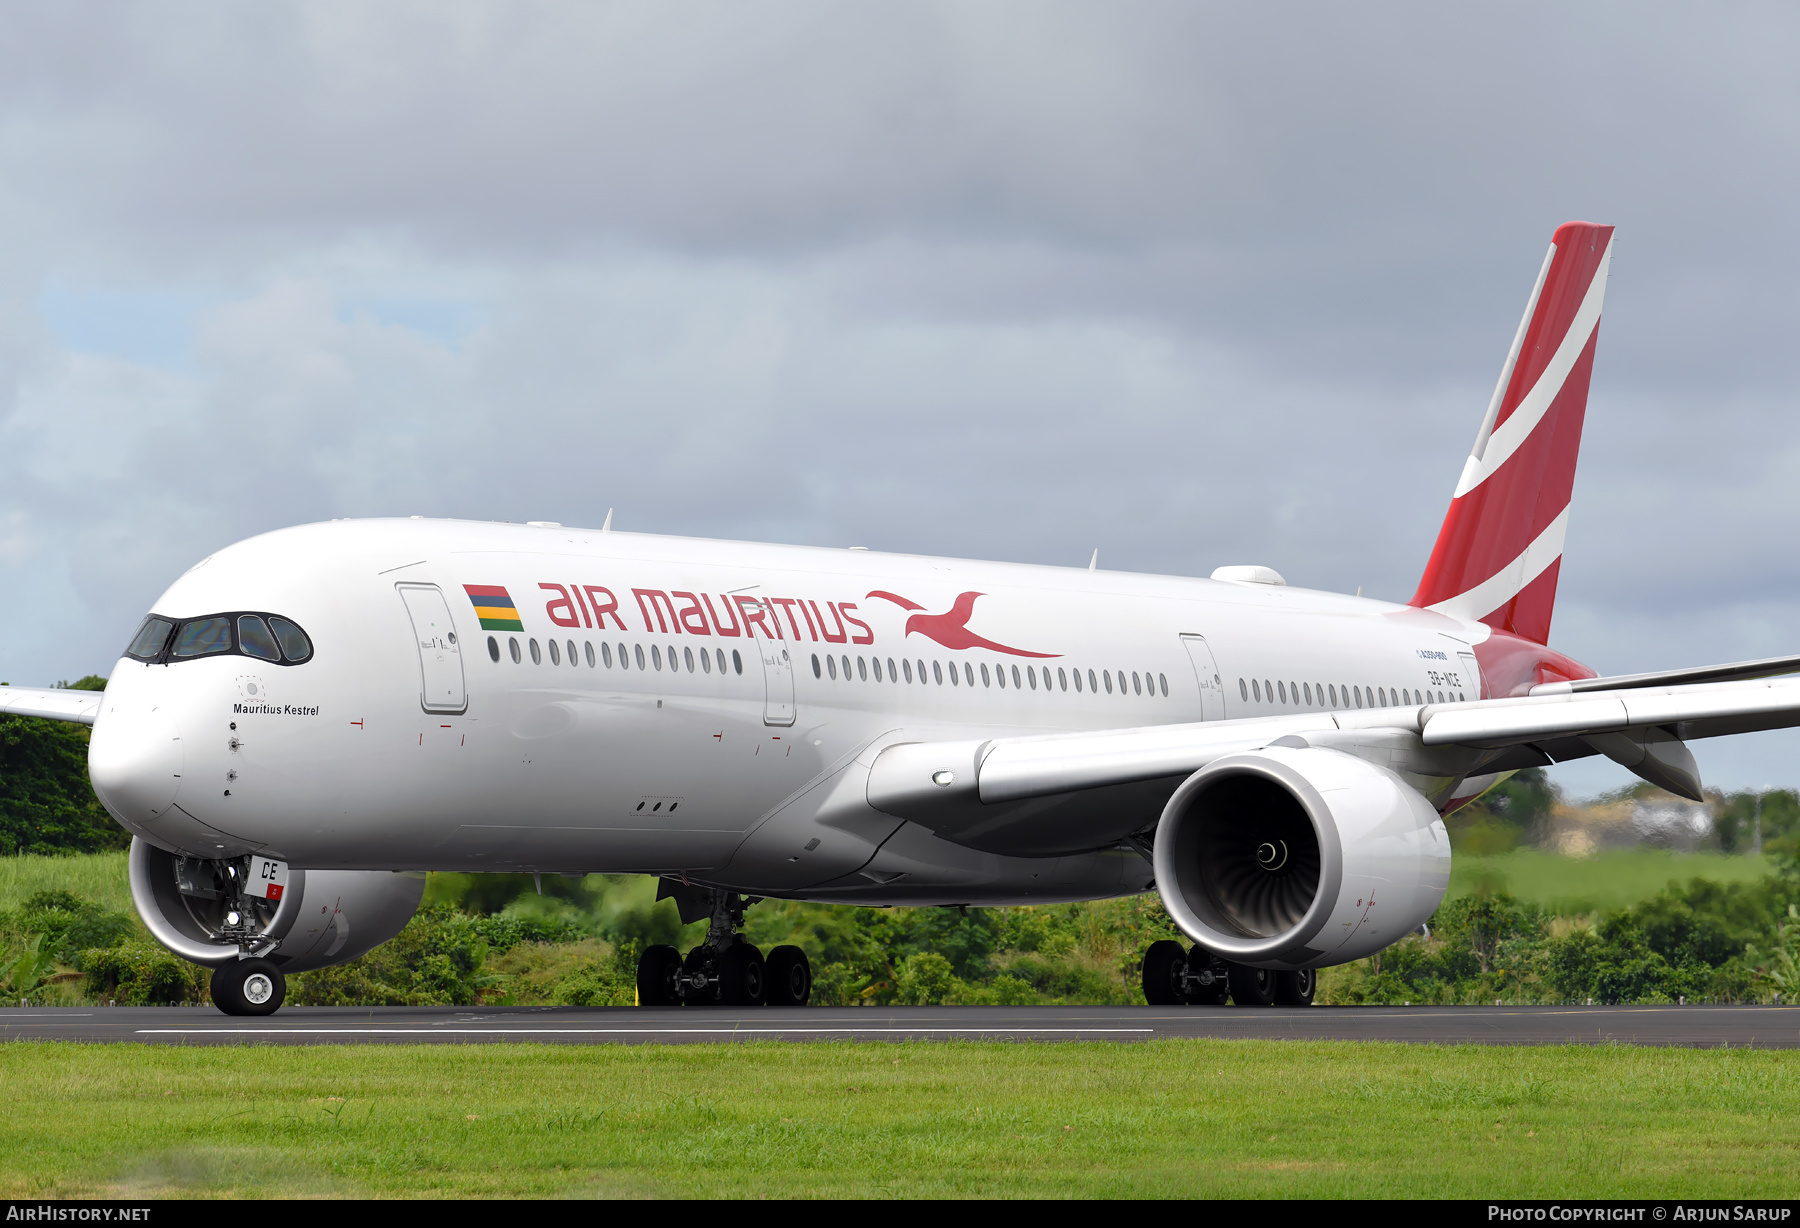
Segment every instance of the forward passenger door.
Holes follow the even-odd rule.
[[[436,713],[462,713],[467,707],[464,675],[459,646],[448,605],[441,591],[434,585],[400,584],[396,587],[406,608],[412,626],[421,669],[421,701],[424,711]]]

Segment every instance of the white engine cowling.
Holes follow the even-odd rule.
[[[1415,930],[1435,911],[1448,885],[1451,857],[1447,829],[1431,804],[1392,772],[1336,749],[1274,746],[1217,760],[1194,774],[1169,798],[1153,846],[1155,875],[1161,898],[1175,923],[1200,946],[1236,963],[1279,969],[1316,968],[1347,962],[1380,950]]]
[[[267,957],[286,974],[346,963],[397,935],[416,912],[426,883],[423,872],[353,871],[290,868],[288,885],[279,904],[251,901],[251,921],[260,936],[279,943]],[[219,937],[224,907],[223,902],[183,892],[177,878],[175,855],[134,837],[129,856],[130,883],[135,907],[154,938],[176,955],[201,965],[219,967],[239,958],[239,944]]]

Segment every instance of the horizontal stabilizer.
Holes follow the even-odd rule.
[[[24,716],[66,721],[92,725],[98,715],[105,692],[5,686],[0,688],[0,715]]]

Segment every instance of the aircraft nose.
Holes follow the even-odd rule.
[[[175,802],[184,769],[184,752],[179,729],[167,714],[157,709],[133,711],[117,709],[105,713],[95,726],[89,748],[89,777],[101,801],[117,818],[130,823],[144,823],[160,816]]]

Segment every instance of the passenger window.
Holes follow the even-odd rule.
[[[600,651],[602,662],[607,669],[613,668],[613,660],[611,646],[607,643],[603,641],[601,645]]]
[[[942,671],[940,662],[932,662],[932,671],[938,685],[943,685],[943,680]]]
[[[1313,706],[1312,688],[1310,684],[1303,684],[1304,690],[1304,699],[1306,706]]]
[[[812,670],[816,679],[823,678],[823,669],[820,657],[815,652],[811,658]]]
[[[695,672],[695,667],[693,650],[689,647],[684,647],[682,653],[684,666],[689,673]]]
[[[534,638],[530,638],[527,642],[530,656],[535,666],[542,663],[542,653],[539,643]]]
[[[551,640],[548,643],[548,650],[552,665],[561,665],[561,655],[557,641]]]
[[[963,667],[963,671],[964,677],[968,685],[972,687],[974,684],[974,679],[973,668],[971,664],[965,661]]]
[[[641,671],[647,669],[645,653],[642,644],[634,645],[635,657],[637,668]]]
[[[266,660],[280,661],[280,651],[272,634],[262,619],[253,615],[243,615],[238,618],[239,644],[246,655]]]
[[[673,645],[669,645],[666,649],[666,657],[669,671],[672,673],[679,671],[680,665],[676,649]]]
[[[842,671],[844,680],[849,681],[851,674],[851,668],[848,656],[841,657]]]
[[[868,672],[866,659],[860,656],[857,659],[857,668],[859,680],[868,681]]]
[[[1075,691],[1082,694],[1084,687],[1082,674],[1079,669],[1073,670]]]
[[[712,671],[712,658],[710,652],[703,648],[699,654],[700,663],[702,672],[709,675]]]
[[[1339,705],[1337,693],[1335,685],[1331,685],[1329,689],[1330,707],[1336,709]]]
[[[1258,703],[1262,702],[1262,694],[1260,682],[1253,679],[1251,683],[1252,691],[1255,699]]]
[[[1160,689],[1162,697],[1168,697],[1168,685],[1166,675],[1158,674]]]
[[[596,664],[596,660],[594,648],[591,642],[584,642],[584,648],[586,663],[590,669],[595,668]]]
[[[903,663],[905,681],[910,684],[913,680],[913,672],[911,660],[905,660]]]
[[[497,663],[500,659],[500,651],[496,637],[490,636],[487,639],[488,652],[492,661]]]
[[[895,666],[895,662],[893,658],[887,659],[887,677],[890,682],[895,682],[899,681],[899,675],[896,671]]]
[[[1112,690],[1112,681],[1110,672],[1106,671],[1101,671],[1102,675],[1105,679],[1106,690],[1110,694]],[[1094,686],[1095,678],[1094,680],[1093,671],[1089,670],[1089,675],[1090,689],[1097,691],[1097,687]]]
[[[653,668],[659,671],[663,668],[662,658],[659,646],[652,645],[651,650],[651,657]],[[672,658],[669,663],[672,670],[676,664]]]
[[[1059,689],[1066,692],[1068,688],[1068,682],[1067,677],[1063,668],[1059,667],[1057,673]]]
[[[826,658],[826,664],[832,679],[835,680],[837,676],[837,672],[835,659],[828,656]]]
[[[231,646],[230,619],[221,617],[196,620],[183,624],[177,633],[173,656],[180,658],[188,658],[229,651]]]
[[[1011,666],[1013,685],[1016,690],[1021,686],[1021,679],[1018,665]]]
[[[151,660],[161,655],[175,624],[169,621],[152,616],[146,618],[126,650],[125,655],[144,660]]]
[[[927,673],[926,664],[923,659],[917,659],[917,668],[918,680],[921,685],[925,684]]]
[[[1247,703],[1250,698],[1248,688],[1244,679],[1241,677],[1239,681],[1241,698]]]
[[[313,647],[304,632],[290,620],[277,616],[272,616],[269,622],[288,662],[297,663],[307,660],[313,655]]]
[[[980,667],[980,674],[984,688],[992,685],[990,678],[989,666],[984,662]],[[999,671],[996,667],[996,673]]]
[[[519,643],[516,637],[509,637],[509,650],[512,661],[516,664],[520,664],[522,660],[521,652]]]
[[[741,676],[743,672],[742,660],[739,651],[735,649],[732,652],[732,663],[736,674]]]
[[[575,667],[579,665],[578,651],[573,641],[571,640],[566,642],[566,658],[568,663],[571,667]]]

